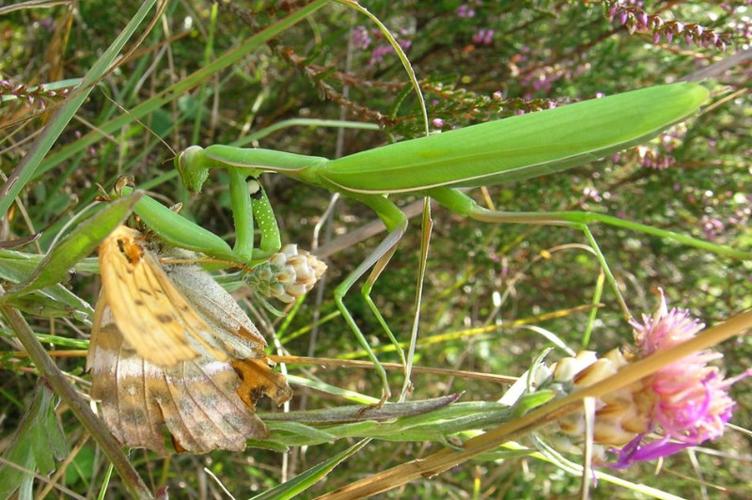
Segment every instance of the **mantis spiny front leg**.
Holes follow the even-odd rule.
[[[200,190],[207,177],[208,169],[214,167],[224,168],[230,172],[232,205],[235,222],[253,228],[253,218],[258,219],[261,232],[261,249],[266,253],[274,250],[274,246],[279,246],[279,232],[270,203],[262,189],[256,201],[253,195],[248,196],[245,180],[248,176],[256,177],[265,169],[273,167],[279,169],[288,167],[291,159],[295,165],[307,164],[311,167],[321,164],[324,159],[263,150],[250,150],[250,157],[245,158],[245,169],[229,162],[218,162],[212,154],[204,155],[201,148],[191,147],[177,158],[176,166],[183,180],[192,191]],[[370,268],[374,269],[360,291],[364,300],[399,353],[403,366],[405,362],[404,351],[370,296],[374,283],[388,263],[407,227],[407,218],[387,197],[367,195],[361,196],[350,193],[350,197],[362,202],[376,212],[386,226],[389,234],[334,290],[335,303],[360,344],[374,364],[382,384],[381,404],[389,398],[391,393],[386,372],[371,349],[370,345],[344,303],[344,298],[352,287]],[[256,255],[253,251],[251,238],[238,232],[235,247],[232,251],[232,257],[242,261]],[[249,204],[253,206],[252,210],[247,209]],[[300,170],[291,167],[290,171]],[[245,197],[241,196],[245,188]]]

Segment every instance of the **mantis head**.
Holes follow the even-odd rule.
[[[190,192],[197,192],[201,191],[203,184],[207,180],[209,172],[209,168],[207,164],[207,160],[202,147],[194,145],[187,148],[178,155],[175,160],[175,166],[183,183]]]

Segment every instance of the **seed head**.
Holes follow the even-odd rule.
[[[289,244],[284,246],[280,252],[276,253],[266,262],[257,266],[249,276],[249,284],[266,297],[275,298],[286,303],[292,302],[312,289],[315,284],[323,275],[327,268],[326,264],[307,251],[298,249],[297,245]]]

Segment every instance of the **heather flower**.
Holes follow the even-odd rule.
[[[731,37],[731,33],[718,34],[709,29],[693,23],[687,24],[673,20],[665,21],[657,15],[647,13],[643,8],[643,3],[625,0],[616,0],[611,3],[607,16],[610,21],[616,20],[619,24],[625,27],[630,34],[638,33],[651,33],[652,41],[655,45],[665,38],[666,42],[670,43],[676,38],[685,40],[688,45],[695,44],[705,47],[713,46],[724,51],[728,42],[725,38]]]
[[[383,43],[378,45],[372,50],[369,65],[373,66],[383,61],[384,57],[389,53],[393,52],[393,47],[387,43]],[[401,47],[403,51],[408,51],[412,45],[412,41],[406,38],[397,38],[397,44]]]
[[[354,47],[362,50],[366,49],[370,46],[371,42],[371,38],[367,29],[363,26],[356,26],[351,33],[351,40]]]
[[[479,30],[473,35],[472,40],[476,45],[491,45],[493,42],[494,30],[484,28]]]
[[[393,49],[390,45],[386,44],[382,44],[377,46],[373,49],[369,63],[369,65],[375,65],[379,63],[383,60],[384,56],[393,51]]]
[[[463,18],[473,18],[475,15],[475,10],[467,4],[462,4],[456,9],[456,13],[458,17]]]
[[[701,221],[702,228],[704,235],[707,240],[715,240],[724,232],[725,226],[723,222],[717,218],[705,215]]]

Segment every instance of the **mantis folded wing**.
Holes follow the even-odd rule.
[[[279,235],[271,206],[261,187],[250,195],[245,181],[266,172],[277,173],[308,184],[341,194],[369,206],[386,225],[389,234],[335,290],[335,300],[344,318],[376,366],[383,385],[382,402],[390,395],[386,374],[342,300],[354,283],[370,269],[374,269],[363,288],[364,298],[392,341],[397,342],[369,296],[373,284],[390,259],[407,226],[407,216],[387,197],[392,194],[413,193],[430,196],[452,212],[481,221],[560,225],[580,228],[585,234],[628,316],[628,311],[606,262],[588,228],[589,223],[600,222],[642,232],[735,258],[751,258],[751,254],[672,232],[602,214],[586,212],[504,212],[482,208],[457,188],[499,184],[559,172],[648,140],[670,126],[693,115],[708,98],[708,91],[698,84],[681,83],[654,87],[491,122],[364,151],[335,160],[262,149],[245,149],[216,145],[206,147],[192,146],[178,156],[176,166],[184,183],[191,191],[200,191],[212,167],[228,170],[233,213],[238,237],[232,250],[222,239],[203,229],[187,229],[188,222],[152,200],[144,199],[135,208],[142,219],[171,244],[202,252],[212,257],[251,266],[279,248]],[[261,232],[260,249],[254,249],[253,234],[254,220],[258,222]]]

